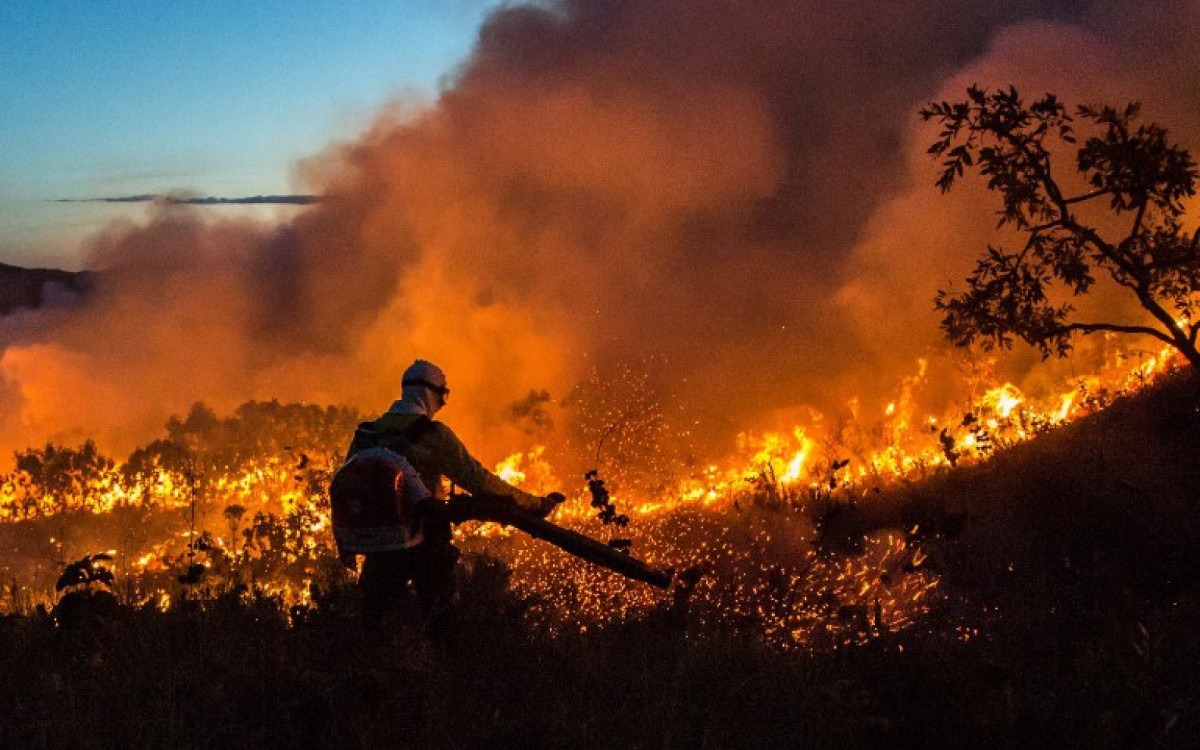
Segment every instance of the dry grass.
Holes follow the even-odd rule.
[[[985,465],[948,472],[822,516],[820,526],[831,549],[872,528],[916,526],[942,583],[943,599],[922,627],[873,637],[853,647],[811,652],[772,649],[745,629],[701,627],[668,604],[635,619],[553,636],[528,626],[520,613],[531,605],[508,589],[503,563],[476,556],[463,568],[461,626],[448,638],[431,640],[409,619],[375,634],[363,630],[352,591],[331,587],[311,607],[291,611],[266,595],[233,591],[202,602],[178,601],[165,613],[152,608],[82,606],[69,623],[57,625],[52,614],[39,610],[0,620],[0,746],[37,748],[490,747],[652,748],[1191,747],[1200,730],[1200,649],[1194,634],[1200,618],[1200,415],[1194,381],[1174,379],[1079,423],[1004,453]]]

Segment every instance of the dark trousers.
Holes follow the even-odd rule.
[[[411,610],[409,584],[413,587],[418,610],[428,632],[435,635],[449,626],[455,591],[455,565],[460,553],[451,543],[449,520],[445,518],[441,502],[429,507],[423,518],[424,542],[408,549],[367,554],[358,582],[362,596],[364,622],[372,628],[407,608]]]

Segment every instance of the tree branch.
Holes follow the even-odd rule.
[[[1086,335],[1097,332],[1109,332],[1131,334],[1140,334],[1149,335],[1169,345],[1175,346],[1176,342],[1166,334],[1159,330],[1146,326],[1113,324],[1105,323],[1072,323],[1056,328],[1056,332],[1062,333],[1079,332]]]
[[[1045,159],[1045,166],[1041,158],[1031,152],[1027,145],[1010,132],[992,126],[991,132],[1002,140],[1006,141],[1023,154],[1035,171],[1038,179],[1046,191],[1048,196],[1058,209],[1063,222],[1069,220],[1070,214],[1066,200],[1048,168],[1049,164],[1049,154],[1042,149],[1041,157]]]
[[[1031,231],[1026,243],[1016,260],[1012,273],[1016,273],[1024,262],[1025,258],[1030,250],[1035,244],[1040,236],[1038,230],[1035,229]]]
[[[1173,315],[1169,312],[1147,291],[1140,289],[1137,292],[1138,299],[1142,306],[1154,316],[1163,326],[1167,334],[1163,341],[1183,351],[1181,344],[1187,340],[1186,332],[1179,327]]]
[[[1125,285],[1140,291],[1148,287],[1149,283],[1145,276],[1144,269],[1135,264],[1122,254],[1118,248],[1103,239],[1095,229],[1078,224],[1073,219],[1067,218],[1064,222],[1065,228],[1081,236],[1100,253],[1113,262],[1138,282],[1136,286]]]
[[[1132,290],[1135,294],[1139,291],[1140,287],[1136,280],[1126,280],[1119,276],[1114,272],[1108,269],[1105,269],[1108,271],[1109,277],[1116,284],[1125,288]]]
[[[1103,190],[1098,190],[1085,194],[1068,198],[1064,198],[1063,203],[1068,205],[1085,202],[1092,199],[1116,192],[1107,188]]]
[[[1049,197],[1059,210],[1059,220],[1050,224],[1061,226],[1070,231],[1080,235],[1103,255],[1110,259],[1131,276],[1138,280],[1138,288],[1143,287],[1147,282],[1142,271],[1121,254],[1118,248],[1107,242],[1092,228],[1083,226],[1075,221],[1070,212],[1068,199],[1064,198],[1058,185],[1051,175],[1043,169],[1041,164],[1029,150],[1026,145],[1012,135],[993,128],[992,132],[998,137],[1006,141],[1019,150],[1033,165],[1038,178]]]
[[[1044,231],[1058,227],[1062,227],[1063,223],[1061,219],[1056,219],[1056,220],[1030,227],[1026,230],[1032,234],[1039,234]]]
[[[1140,204],[1131,229],[1128,235],[1129,239],[1135,237],[1141,230],[1148,202],[1144,197]]]
[[[1140,292],[1148,285],[1144,272],[1127,258],[1123,256],[1117,247],[1105,241],[1096,230],[1077,223],[1071,215],[1069,207],[1071,203],[1089,199],[1086,195],[1069,200],[1064,197],[1057,183],[1039,160],[1022,141],[1009,132],[996,128],[988,128],[996,137],[1007,142],[1023,154],[1033,167],[1039,181],[1050,199],[1059,210],[1059,221],[1049,223],[1053,226],[1060,226],[1081,236],[1100,253],[1111,260],[1139,283],[1135,286],[1124,284]]]
[[[1008,143],[1022,153],[1034,169],[1038,179],[1050,199],[1059,210],[1059,219],[1055,222],[1050,222],[1048,226],[1059,226],[1081,236],[1101,254],[1111,260],[1138,282],[1136,286],[1123,284],[1141,293],[1148,285],[1144,271],[1121,254],[1118,248],[1105,241],[1096,230],[1082,225],[1075,221],[1070,212],[1068,199],[1064,198],[1058,184],[1044,168],[1040,160],[1029,150],[1028,146],[1010,132],[993,127],[988,129],[999,139]]]

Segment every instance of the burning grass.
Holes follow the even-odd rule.
[[[725,626],[751,631],[775,646],[823,649],[863,641],[920,625],[939,596],[939,573],[929,564],[925,541],[954,525],[953,512],[932,516],[897,513],[894,497],[913,481],[974,463],[1094,411],[1170,368],[1161,354],[1107,378],[1079,379],[1062,392],[1033,400],[1009,384],[981,386],[979,400],[941,416],[916,414],[907,383],[876,424],[800,425],[789,433],[741,434],[737,453],[724,461],[689,467],[672,460],[659,405],[643,394],[638,403],[614,401],[609,392],[585,386],[571,396],[580,414],[574,442],[595,447],[594,464],[610,467],[614,502],[631,521],[623,528],[600,523],[583,488],[553,515],[554,521],[596,538],[611,538],[651,564],[681,574],[670,596],[592,567],[549,546],[490,524],[465,524],[455,532],[465,551],[495,555],[513,568],[513,592],[533,603],[524,616],[551,634],[585,630],[667,609],[686,613],[698,629]],[[224,419],[202,405],[167,424],[167,434],[118,463],[87,443],[76,449],[52,445],[17,453],[16,470],[0,480],[0,530],[6,554],[0,557],[7,593],[0,603],[13,612],[54,600],[53,581],[63,565],[83,555],[110,549],[121,595],[128,604],[207,598],[247,586],[292,605],[308,605],[314,590],[348,583],[335,558],[328,528],[326,486],[359,415],[343,408],[247,403]],[[535,492],[562,488],[545,447],[537,446],[501,461],[496,471]],[[620,393],[652,393],[644,384],[624,384]]]
[[[0,620],[0,737],[12,746],[185,746],[650,747],[1187,746],[1195,735],[1197,582],[1200,422],[1193,379],[1177,376],[1049,432],[1004,388],[1006,417],[980,409],[952,420],[956,451],[968,434],[993,447],[983,462],[966,450],[951,463],[939,429],[921,432],[931,451],[908,478],[812,455],[806,479],[784,480],[800,445],[780,442],[764,464],[743,467],[741,483],[705,466],[698,487],[672,503],[637,509],[613,492],[632,520],[623,533],[643,559],[705,573],[667,595],[597,570],[539,543],[483,525],[460,528],[462,611],[457,638],[430,644],[414,623],[401,621],[383,635],[363,632],[351,588],[337,583],[319,510],[321,480],[332,459],[309,449],[297,430],[262,453],[232,451],[222,459],[158,451],[173,488],[150,504],[126,501],[100,513],[55,499],[45,512],[0,525],[5,550],[29,544],[23,581],[46,580],[41,593],[22,582],[4,593],[11,614]],[[60,560],[115,549],[117,608],[82,607],[67,621],[48,608]],[[612,533],[578,497],[559,519],[596,537]],[[78,472],[117,476],[126,466],[95,459],[67,462]],[[527,454],[509,465],[536,482],[538,459]],[[177,421],[198,454],[200,418]],[[222,425],[279,407],[249,405]],[[205,568],[191,584],[178,579],[197,563]],[[1009,439],[1019,429],[1040,433],[1036,441]],[[235,467],[239,481],[207,467]],[[133,553],[163,545],[149,560]]]

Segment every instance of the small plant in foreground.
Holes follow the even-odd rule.
[[[54,609],[54,616],[57,623],[63,628],[88,628],[111,619],[120,605],[111,590],[114,584],[114,574],[101,563],[111,562],[113,557],[105,552],[89,555],[66,565],[56,584],[56,592],[62,593]]]

